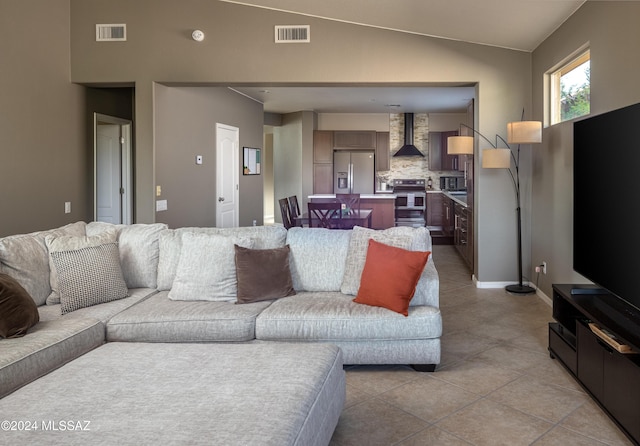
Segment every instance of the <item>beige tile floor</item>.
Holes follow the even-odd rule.
[[[552,320],[550,306],[536,296],[512,296],[499,289],[478,289],[472,284],[469,273],[452,246],[434,246],[434,260],[440,275],[440,302],[443,319],[442,360],[435,373],[421,373],[404,366],[351,366],[346,369],[347,395],[346,404],[331,442],[331,446],[506,445],[631,445],[625,436],[578,385],[557,361],[550,359],[547,349],[547,323]]]

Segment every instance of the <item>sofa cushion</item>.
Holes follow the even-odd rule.
[[[127,297],[128,290],[122,274],[118,249],[114,234],[114,241],[100,240],[105,237],[97,236],[100,244],[96,244],[95,237],[84,237],[75,242],[68,242],[68,238],[55,238],[51,236],[47,236],[47,245],[57,273],[61,307],[61,313],[65,314],[78,309]]]
[[[110,318],[107,324],[107,338],[109,342],[117,341],[140,342],[247,342],[255,339],[255,321],[258,314],[270,305],[272,301],[267,301],[238,305],[232,302],[192,301],[176,301],[168,299],[168,291],[162,291]]]
[[[216,234],[190,233],[184,233],[182,239],[182,248],[174,282],[168,297],[173,300],[235,301],[237,296],[237,285],[234,244],[247,248],[251,248],[253,244],[252,239],[246,237],[224,236]]]
[[[289,262],[289,256],[290,250],[288,245],[282,248],[266,249],[249,249],[235,245],[235,258],[237,281],[237,303],[247,303],[280,298],[297,294],[293,288]]]
[[[157,286],[158,290],[170,290],[174,281],[180,256],[182,243],[182,234],[187,233],[192,233],[215,234],[227,236],[238,236],[251,238],[253,242],[253,248],[258,249],[267,249],[283,247],[287,236],[287,231],[284,227],[275,225],[259,226],[227,228],[191,227],[163,230],[160,235],[159,246],[160,255],[158,263]]]
[[[416,286],[430,254],[430,251],[410,251],[383,244],[369,239],[369,246],[358,292],[353,302],[386,308],[404,315],[408,316],[409,303],[416,290]]]
[[[36,304],[26,291],[17,281],[7,274],[0,273],[0,338],[10,338],[21,337],[27,334],[28,330],[36,324],[39,320],[39,314]]]
[[[355,226],[352,232],[346,259],[345,272],[341,287],[341,292],[345,294],[356,295],[360,285],[360,281],[365,263],[369,238],[384,244],[408,250],[423,251],[428,251],[431,247],[429,231],[425,228],[399,227],[395,227],[384,230],[374,230]]]
[[[145,224],[117,225],[101,222],[90,222],[86,228],[87,235],[95,235],[111,229],[117,229],[120,261],[124,278],[128,288],[156,288],[159,256],[159,235],[169,227],[165,223]]]
[[[5,339],[0,342],[0,398],[1,399],[18,388],[45,375],[66,363],[103,344],[105,337],[105,328],[101,322],[91,318],[71,318],[63,317],[55,320],[41,321],[33,327],[26,336],[15,339]],[[38,308],[47,308],[45,305]]]
[[[45,240],[46,235],[68,235],[81,236],[85,235],[86,222],[77,222],[59,228],[45,231],[10,236],[0,239],[0,272],[8,274],[14,278],[22,285],[38,306],[45,304],[47,298],[51,292],[49,258]]]
[[[291,446],[325,446],[329,444],[345,402],[345,376],[340,349],[331,345],[223,345],[207,344],[173,345],[108,343],[0,401],[0,412],[15,420],[89,420],[88,431],[52,430],[3,432],[2,443],[16,445],[36,444],[49,445],[218,445],[231,446],[264,445]]]
[[[139,288],[137,289],[129,289],[129,295],[125,298],[78,309],[72,312],[61,315],[61,305],[47,305],[38,307],[40,317],[40,321],[46,321],[55,320],[60,318],[71,319],[96,319],[106,324],[106,322],[119,313],[157,293],[157,290],[146,288]]]
[[[256,339],[274,341],[320,341],[324,342],[341,341],[409,340],[438,338],[442,332],[442,323],[439,309],[431,306],[415,306],[409,308],[407,317],[384,308],[358,304],[353,301],[353,297],[337,292],[301,292],[294,296],[276,300],[256,318]]]
[[[294,289],[309,291],[339,291],[341,286],[345,270],[345,261],[349,247],[349,242],[352,230],[331,230],[324,228],[309,228],[293,227],[288,230],[286,242],[291,248],[290,261]]]

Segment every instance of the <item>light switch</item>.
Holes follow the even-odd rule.
[[[202,165],[203,163],[203,156],[201,155],[197,155],[196,158],[196,164],[198,165]]]
[[[161,191],[161,187],[162,186],[158,185],[156,187],[156,195],[157,197],[161,196],[162,190]]]
[[[65,202],[64,204],[64,208],[65,214],[67,214],[71,213],[71,202]]]
[[[166,211],[167,209],[167,200],[157,200],[156,203],[156,211]]]

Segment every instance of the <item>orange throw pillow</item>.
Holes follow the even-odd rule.
[[[354,302],[374,306],[383,307],[401,314],[408,316],[409,303],[414,295],[419,279],[431,253],[430,251],[411,251],[387,245],[370,239],[359,289]]]

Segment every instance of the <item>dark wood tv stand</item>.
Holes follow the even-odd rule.
[[[553,316],[556,321],[549,324],[549,351],[552,358],[558,359],[573,376],[611,418],[636,445],[640,443],[640,312],[614,296],[598,291],[583,291],[572,293],[572,288],[580,285],[556,284],[553,288]],[[595,324],[593,330],[589,324]]]

